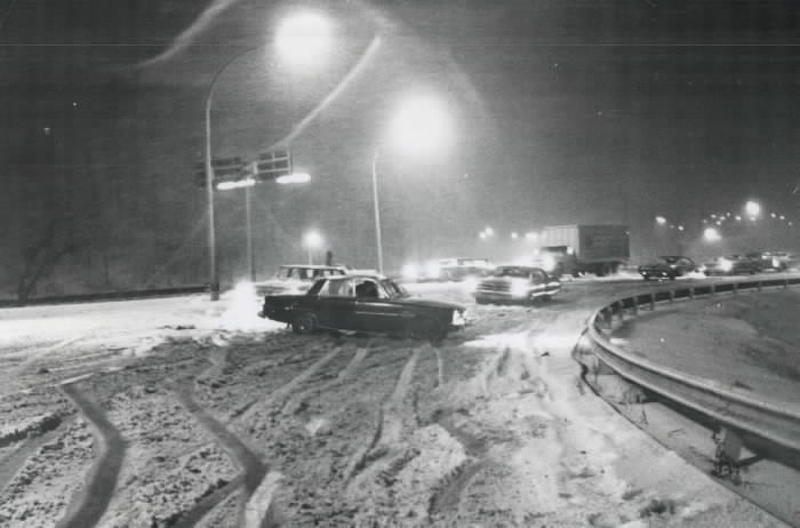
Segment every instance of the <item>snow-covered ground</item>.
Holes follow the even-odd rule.
[[[54,526],[59,519],[71,519],[71,526],[259,526],[264,520],[284,526],[781,526],[779,522],[658,445],[584,388],[570,353],[591,310],[620,291],[614,282],[574,281],[551,303],[537,307],[477,306],[458,284],[414,285],[413,291],[468,304],[474,324],[435,348],[421,342],[380,337],[294,336],[281,325],[255,318],[258,303],[245,292],[232,292],[215,304],[200,296],[117,303],[0,310],[0,413],[0,526]]]
[[[723,296],[670,307],[662,307],[651,313],[642,313],[638,318],[627,321],[615,333],[617,345],[648,358],[659,364],[723,383],[733,390],[800,410],[800,371],[797,354],[800,349],[800,327],[797,323],[800,292],[796,289],[783,289],[733,296]]]

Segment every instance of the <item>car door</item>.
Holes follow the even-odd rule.
[[[317,315],[320,326],[337,329],[348,330],[354,329],[354,313],[355,301],[352,279],[326,279],[326,285],[319,292],[317,299]]]
[[[376,332],[389,332],[401,330],[405,320],[402,316],[403,307],[388,297],[384,289],[375,279],[369,278],[356,279],[355,290],[356,295],[354,313],[354,323],[357,330]]]

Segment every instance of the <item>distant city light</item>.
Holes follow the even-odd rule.
[[[739,215],[736,215],[735,218],[736,221],[741,221],[742,219],[743,218]]]
[[[487,234],[487,233],[482,231],[482,232],[479,233],[479,238],[482,239],[486,239],[488,235]]]
[[[516,232],[512,232],[511,234],[511,238],[513,239],[517,239],[518,237],[518,233]]]
[[[667,219],[663,216],[656,216],[655,218],[655,222],[659,225],[664,225],[667,223]]]
[[[684,226],[682,225],[678,225],[677,229],[680,231],[684,231]]]
[[[533,241],[537,239],[538,237],[536,233],[534,232],[528,232],[527,234],[526,232],[525,238],[530,241]]]
[[[494,232],[493,228],[487,226],[484,231],[485,232],[487,236],[493,236],[494,234]]]
[[[718,230],[712,227],[707,227],[703,233],[703,237],[706,241],[711,242],[715,242],[721,240],[721,236]]]

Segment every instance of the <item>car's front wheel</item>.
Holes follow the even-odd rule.
[[[435,319],[416,319],[412,326],[411,333],[412,337],[420,339],[426,339],[435,344],[441,341],[446,337],[448,329],[442,322]]]
[[[291,323],[292,329],[295,334],[312,334],[317,328],[317,320],[314,314],[305,312],[297,315]]]

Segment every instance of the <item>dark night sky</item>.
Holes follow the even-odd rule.
[[[224,74],[214,100],[214,153],[252,157],[284,136],[337,83],[378,33],[383,36],[380,50],[361,75],[291,144],[297,166],[310,170],[316,183],[300,190],[263,185],[257,189],[258,254],[265,272],[281,261],[303,259],[299,235],[311,225],[321,229],[341,260],[360,266],[373,266],[369,163],[398,96],[420,85],[445,95],[459,132],[453,148],[435,159],[410,161],[387,152],[381,164],[385,235],[390,264],[398,267],[405,258],[434,256],[436,246],[450,253],[473,253],[476,234],[487,223],[498,229],[523,231],[554,223],[628,222],[639,254],[648,253],[654,214],[697,227],[703,214],[736,208],[753,196],[772,209],[796,218],[800,196],[791,193],[800,178],[797,119],[800,112],[798,9],[790,2],[745,1],[663,2],[656,0],[606,2],[565,0],[493,2],[475,0],[410,2],[327,1],[308,5],[325,10],[335,23],[335,47],[323,69],[303,75],[290,71],[273,55],[243,57]],[[60,237],[78,247],[51,275],[70,268],[83,288],[121,287],[131,282],[198,282],[203,280],[203,192],[193,184],[192,166],[202,153],[202,106],[205,87],[215,69],[234,54],[264,41],[264,34],[293,4],[233,0],[175,54],[153,66],[136,66],[164,51],[213,4],[192,0],[1,0],[0,5],[0,171],[10,190],[2,195],[2,291],[11,291],[24,253],[53,218],[58,221]],[[223,276],[232,280],[242,268],[241,198],[231,193],[218,199]],[[123,266],[136,247],[133,270]]]

